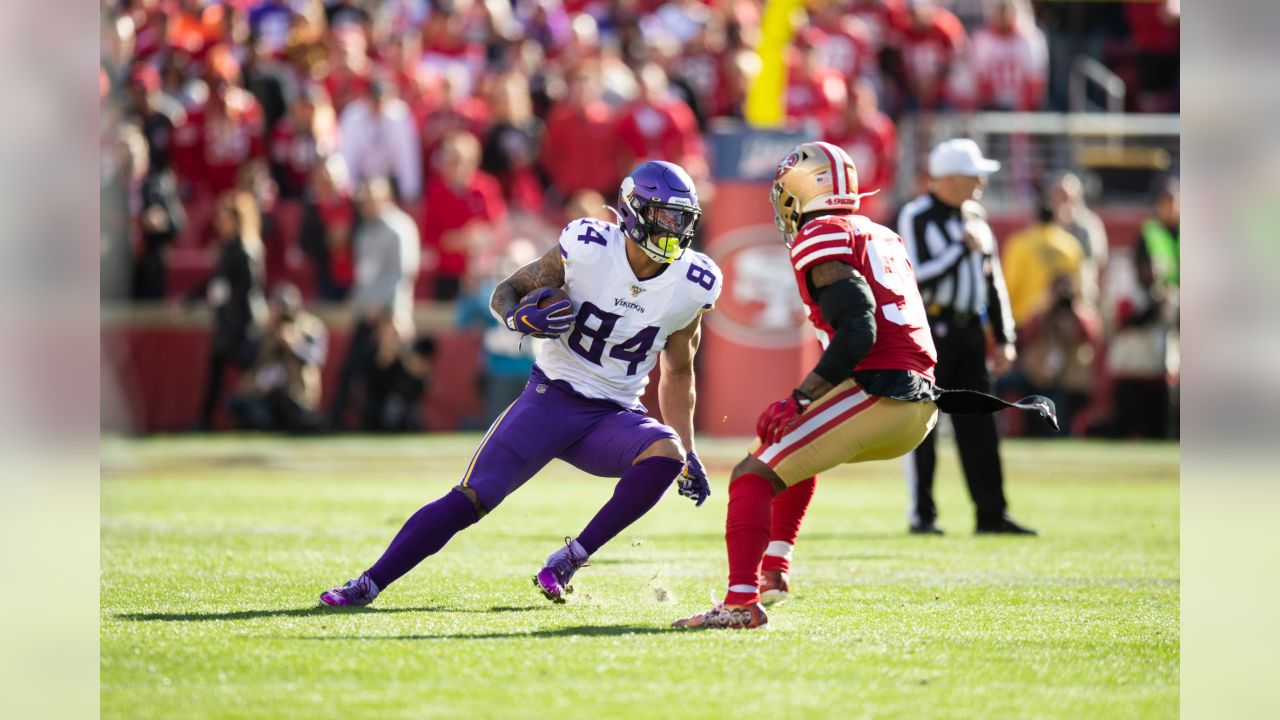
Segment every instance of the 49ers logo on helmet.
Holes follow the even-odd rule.
[[[789,169],[797,164],[800,160],[800,155],[793,152],[783,159],[779,165],[775,174],[775,181],[779,178]]]

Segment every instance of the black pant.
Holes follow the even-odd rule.
[[[950,415],[968,489],[975,505],[979,524],[994,522],[1002,517],[1006,509],[998,438],[994,415]],[[975,321],[965,327],[931,321],[938,358],[935,384],[944,389],[967,389],[991,393],[992,381],[986,367],[986,339],[981,324]],[[908,464],[908,480],[914,494],[911,520],[914,525],[932,523],[938,515],[932,492],[936,462],[936,428],[924,440],[910,456]]]
[[[196,427],[200,430],[207,430],[211,428],[215,412],[221,397],[225,373],[231,366],[242,370],[247,364],[244,357],[249,341],[246,328],[237,327],[232,329],[215,328],[209,356],[208,369],[200,414]]]
[[[377,351],[376,325],[362,319],[354,327],[349,347],[342,366],[329,419],[330,428],[335,431],[343,431],[347,429],[346,419],[348,403],[354,386],[359,384],[363,390]]]

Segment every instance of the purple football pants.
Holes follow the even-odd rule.
[[[683,462],[666,458],[651,458],[632,467],[636,457],[653,443],[665,439],[679,440],[673,430],[639,411],[625,409],[611,402],[586,398],[572,391],[565,383],[550,380],[535,365],[529,381],[519,398],[492,424],[469,463],[458,486],[438,500],[421,508],[406,524],[368,574],[381,589],[442,548],[452,536],[491,511],[553,459],[559,458],[590,474],[621,479],[614,496],[586,528],[581,538],[591,553],[651,508],[679,472]]]
[[[535,365],[529,382],[520,396],[491,426],[469,464],[460,485],[475,492],[486,511],[492,511],[509,494],[521,486],[553,459],[558,458],[593,476],[620,478],[640,453],[654,443],[664,439],[680,440],[672,429],[637,410],[628,410],[608,401],[585,398],[569,389],[565,383],[549,380]]]

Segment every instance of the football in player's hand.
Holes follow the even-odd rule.
[[[558,302],[571,300],[566,292],[560,288],[548,288],[552,291],[540,300],[537,307],[540,309],[545,309]],[[538,292],[538,289],[533,292]]]
[[[573,306],[568,294],[562,289],[550,287],[542,287],[534,290],[525,296],[508,314],[505,319],[508,328],[524,334],[542,338],[556,337],[568,330],[573,324]]]

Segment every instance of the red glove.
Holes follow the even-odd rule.
[[[773,403],[767,407],[757,420],[757,435],[765,445],[776,443],[794,426],[799,416],[811,401],[797,391],[787,398]]]

